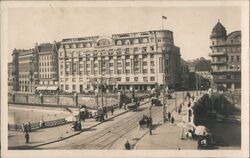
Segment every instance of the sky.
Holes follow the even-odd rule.
[[[180,47],[181,55],[183,59],[188,60],[202,57],[209,59],[208,53],[210,53],[209,44],[210,44],[209,37],[213,28],[219,20],[225,26],[228,33],[233,31],[240,30],[241,24],[241,12],[240,7],[235,7],[229,6],[225,7],[183,7],[179,6],[179,7],[100,7],[74,7],[60,8],[56,7],[30,8],[8,8],[8,61],[12,61],[11,56],[13,49],[28,49],[33,48],[36,42],[39,44],[62,40],[64,38],[69,38],[91,36],[109,36],[113,34],[162,29],[162,14],[168,18],[163,23],[165,29],[173,31],[175,45]]]

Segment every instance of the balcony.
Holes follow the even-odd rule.
[[[240,69],[225,69],[221,70],[212,70],[212,74],[216,74],[227,73],[240,73],[241,72]]]
[[[213,61],[212,60],[211,65],[222,65],[227,63],[227,61]]]
[[[214,79],[213,81],[216,83],[239,83],[242,81],[239,79]]]
[[[209,56],[225,56],[227,54],[224,52],[216,52],[212,53],[209,53]]]

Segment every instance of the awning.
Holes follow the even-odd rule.
[[[48,88],[44,86],[40,86],[42,87],[37,87],[36,90],[46,90]]]
[[[58,90],[58,86],[51,86],[47,87],[46,91],[47,90]]]
[[[157,83],[155,82],[119,82],[116,84],[121,85],[154,85]]]

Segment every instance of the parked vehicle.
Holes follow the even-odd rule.
[[[160,106],[162,106],[162,104],[160,100],[157,98],[155,97],[151,99],[151,105]]]

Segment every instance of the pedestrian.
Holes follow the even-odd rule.
[[[115,108],[111,107],[111,113],[113,116],[114,109]]]
[[[171,114],[168,110],[168,119],[170,122]]]
[[[197,143],[197,149],[200,150],[201,148],[201,143],[202,139],[199,135]]]
[[[41,118],[39,122],[40,126],[40,128],[43,128],[44,124],[44,122],[42,118]]]
[[[188,107],[192,106],[191,105],[191,102],[189,100]]]
[[[24,134],[25,132],[25,124],[23,123],[22,126],[22,130]]]
[[[124,103],[123,102],[124,110],[126,110],[126,104]]]
[[[32,123],[28,122],[28,132],[31,132],[31,124]]]
[[[29,143],[29,133],[27,131],[25,134],[25,142],[26,144]]]
[[[86,112],[83,112],[82,114],[82,118],[83,122],[85,122],[86,114],[87,116]]]
[[[171,122],[173,125],[174,121],[175,121],[173,116],[171,116]]]
[[[125,144],[125,148],[126,150],[130,150],[131,148],[129,141],[127,139],[127,142]]]

